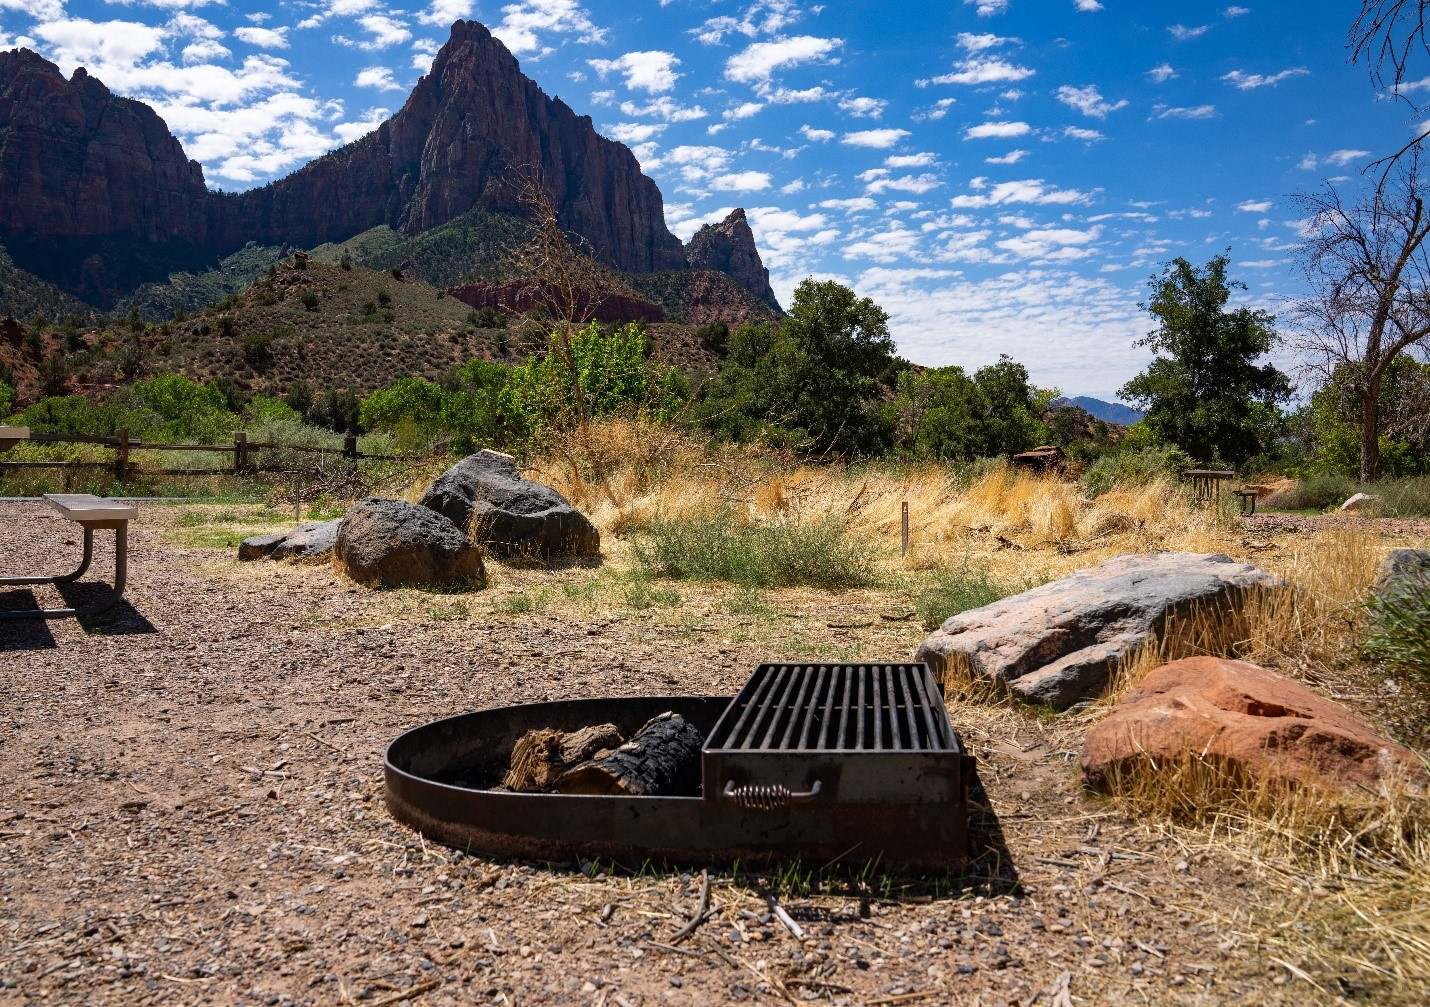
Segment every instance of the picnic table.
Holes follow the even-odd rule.
[[[1199,499],[1205,501],[1212,501],[1218,498],[1221,482],[1235,478],[1235,472],[1230,470],[1198,469],[1184,470],[1183,477],[1191,481],[1194,494]]]
[[[0,452],[7,451],[20,441],[28,439],[30,435],[29,427],[17,426],[9,426],[0,424]]]
[[[90,568],[93,552],[93,532],[97,529],[112,529],[116,535],[114,588],[106,599],[95,605],[73,608],[28,609],[0,611],[0,619],[85,617],[101,613],[113,607],[122,596],[126,582],[127,566],[127,524],[138,517],[137,506],[119,501],[87,494],[46,494],[44,498],[61,516],[80,525],[83,530],[83,553],[79,567],[69,574],[0,577],[0,587],[50,583],[63,584],[78,580]]]

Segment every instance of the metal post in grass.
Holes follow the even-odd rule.
[[[239,431],[234,433],[234,475],[241,475],[246,466],[246,446],[247,437],[245,432]]]
[[[907,500],[901,503],[901,559],[906,559],[909,545],[909,508]]]

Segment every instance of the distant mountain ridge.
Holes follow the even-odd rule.
[[[1072,406],[1082,408],[1095,418],[1106,422],[1129,426],[1142,420],[1145,414],[1122,403],[1110,402],[1087,396],[1060,397],[1051,403],[1053,408]]]
[[[0,53],[0,239],[19,267],[97,306],[108,308],[145,283],[165,283],[172,272],[200,274],[246,244],[306,248],[343,241],[380,226],[409,237],[427,233],[475,210],[519,218],[529,213],[510,181],[518,169],[538,172],[563,228],[584,238],[599,263],[624,273],[657,273],[692,268],[716,268],[778,312],[742,209],[697,241],[692,256],[665,224],[661,192],[625,145],[598,135],[592,123],[526,77],[510,51],[479,22],[460,21],[399,112],[369,134],[262,188],[234,195],[208,191],[200,164],[190,160],[158,114],[142,102],[116,96],[80,67],[67,81],[54,64],[25,48]]]

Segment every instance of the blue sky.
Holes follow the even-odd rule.
[[[1332,182],[1347,191],[1363,184],[1360,169],[1412,137],[1408,107],[1376,94],[1363,66],[1349,66],[1344,45],[1355,2],[1144,3],[1119,0],[946,0],[942,2],[738,3],[721,0],[431,0],[425,5],[392,6],[379,0],[303,0],[261,5],[241,0],[0,0],[0,48],[30,45],[69,72],[81,64],[115,91],[152,103],[203,167],[210,187],[234,190],[262,184],[363,133],[398,109],[459,16],[483,21],[508,45],[530,77],[632,148],[664,194],[668,225],[683,238],[737,206],[746,207],[777,294],[785,304],[803,277],[837,278],[886,307],[900,352],[917,363],[982,366],[1005,352],[1027,365],[1036,383],[1106,398],[1144,365],[1146,279],[1175,255],[1200,263],[1228,248],[1249,302],[1275,310],[1301,290],[1294,256],[1302,221],[1291,195]]]

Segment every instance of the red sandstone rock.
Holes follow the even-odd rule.
[[[727,275],[756,297],[776,311],[782,311],[770,285],[768,269],[763,265],[743,208],[737,208],[718,224],[708,224],[700,228],[686,245],[686,256],[692,269],[717,271]]]
[[[1154,670],[1140,686],[1127,694],[1109,716],[1089,731],[1082,753],[1083,778],[1089,785],[1105,790],[1114,772],[1148,760],[1160,761],[1194,753],[1252,776],[1336,788],[1352,783],[1374,787],[1391,767],[1398,767],[1423,782],[1426,776],[1423,764],[1411,751],[1381,738],[1344,707],[1287,678],[1253,664],[1210,657],[1194,657],[1173,662]]]

